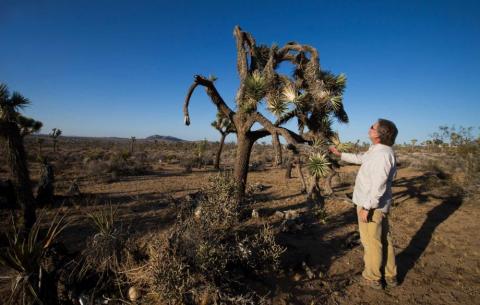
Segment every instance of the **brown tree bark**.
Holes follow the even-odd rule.
[[[280,166],[282,163],[283,159],[282,152],[282,148],[279,140],[279,136],[278,133],[274,133],[273,135],[272,133],[272,143],[275,153],[275,164],[276,166]]]
[[[237,133],[237,147],[235,164],[234,171],[234,175],[235,179],[238,184],[238,190],[237,197],[239,204],[244,198],[247,180],[248,171],[249,167],[249,161],[252,148],[255,141],[251,134],[247,134]]]
[[[214,169],[216,169],[218,170],[219,168],[221,156],[221,154],[223,150],[225,139],[227,135],[226,133],[221,133],[221,136],[220,143],[219,147],[217,151],[214,165]]]
[[[0,137],[4,139],[7,156],[7,162],[9,167],[12,180],[15,190],[17,201],[22,210],[22,215],[20,218],[20,226],[25,233],[28,233],[36,220],[36,207],[31,185],[25,150],[24,148],[23,139],[20,134],[20,131],[16,123],[12,122],[0,122]]]

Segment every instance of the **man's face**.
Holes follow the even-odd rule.
[[[372,143],[376,144],[379,140],[379,136],[377,130],[379,124],[377,122],[372,125],[371,126],[368,133],[370,139]]]

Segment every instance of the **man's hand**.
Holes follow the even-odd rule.
[[[329,149],[330,152],[339,157],[341,157],[341,152],[337,150],[338,149],[334,146],[330,146]]]
[[[369,211],[362,208],[362,209],[359,210],[358,215],[360,221],[366,223],[368,222],[368,217]]]

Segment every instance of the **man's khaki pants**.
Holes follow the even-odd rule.
[[[365,279],[375,281],[380,281],[382,277],[382,268],[386,279],[396,279],[397,271],[395,260],[395,255],[391,235],[389,230],[388,215],[377,209],[369,212],[368,222],[366,223],[359,220],[359,229],[361,241],[364,248],[364,259],[365,267],[362,275]],[[357,208],[357,216],[359,209],[361,208]]]

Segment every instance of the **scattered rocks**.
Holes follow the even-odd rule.
[[[284,212],[284,218],[287,220],[291,219],[295,219],[299,217],[299,212],[294,210],[288,210]]]
[[[302,275],[300,273],[296,273],[292,276],[292,280],[296,282],[300,281],[302,279]]]
[[[302,231],[304,227],[304,223],[298,220],[300,219],[298,218],[294,219],[287,219],[282,222],[281,227],[281,231],[284,232],[294,233],[295,232]]]
[[[75,179],[71,184],[66,193],[67,196],[71,196],[73,197],[78,196],[82,195],[81,194],[78,183],[78,179]]]
[[[273,215],[274,217],[280,219],[284,219],[285,215],[284,213],[280,211],[276,211]]]
[[[202,212],[201,206],[197,206],[194,211],[194,216],[196,219],[200,219]]]
[[[135,301],[139,298],[140,294],[138,290],[135,286],[133,286],[129,288],[128,293],[129,300],[132,302],[137,302]]]
[[[313,273],[311,269],[306,263],[307,262],[302,262],[302,267],[307,275],[307,277],[311,280],[315,278],[315,274]]]

